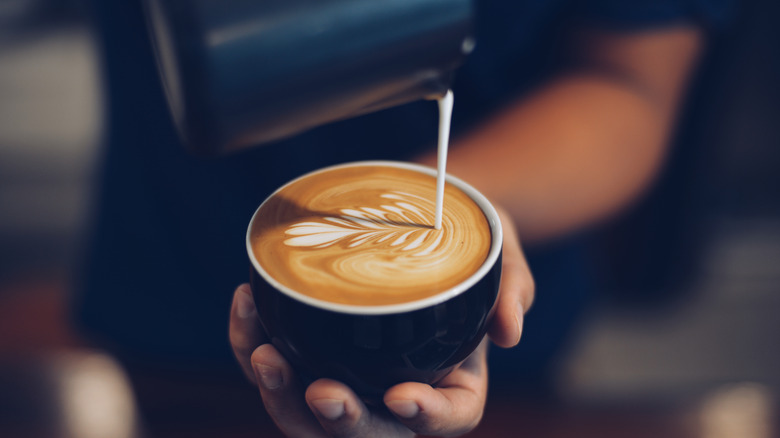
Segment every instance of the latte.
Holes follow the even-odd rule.
[[[250,228],[250,244],[255,258],[270,277],[290,289],[313,298],[329,302],[361,306],[375,306],[405,303],[430,297],[456,286],[474,274],[486,260],[491,246],[491,230],[485,215],[477,204],[458,188],[448,183],[445,189],[442,229],[434,229],[436,189],[436,177],[410,169],[383,165],[362,164],[327,169],[304,176],[286,185],[265,201],[256,214]]]

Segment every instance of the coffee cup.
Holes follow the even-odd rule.
[[[289,182],[268,197],[255,212],[247,229],[246,244],[251,266],[251,286],[261,323],[272,343],[291,364],[305,382],[324,377],[342,381],[366,399],[378,399],[390,386],[407,381],[435,384],[469,356],[484,338],[497,298],[501,273],[502,227],[496,211],[482,194],[458,178],[447,175],[443,226],[437,230],[432,227],[435,186],[436,169],[413,164],[388,161],[368,161],[340,165],[317,170]]]

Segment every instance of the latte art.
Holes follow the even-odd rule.
[[[401,246],[400,251],[418,250],[411,255],[419,257],[430,254],[441,245],[443,233],[412,224],[422,224],[429,220],[432,213],[428,201],[416,196],[401,192],[393,192],[379,197],[399,201],[392,205],[383,205],[378,208],[364,207],[358,210],[348,209],[341,210],[342,215],[338,217],[325,217],[323,222],[305,222],[294,224],[285,233],[290,236],[300,236],[287,239],[284,243],[289,246],[300,246],[324,248],[343,240],[348,240],[347,247],[351,248],[361,245],[379,244],[386,242],[389,247]],[[400,217],[403,222],[394,221],[390,218],[394,216]],[[438,236],[434,239],[426,239],[433,233]]]
[[[475,202],[458,189],[448,184],[445,190],[445,206],[441,230],[434,229],[436,180],[433,176],[402,168],[374,166],[357,166],[327,170],[307,176],[284,187],[261,206],[252,228],[252,247],[256,258],[270,276],[295,291],[325,301],[356,305],[379,305],[403,303],[435,295],[462,282],[477,270],[485,260],[491,243],[490,231],[486,218]]]

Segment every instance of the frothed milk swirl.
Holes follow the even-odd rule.
[[[278,282],[300,293],[329,302],[364,306],[398,304],[430,297],[461,283],[475,272],[486,259],[491,243],[491,234],[487,219],[474,201],[456,187],[447,183],[444,195],[444,211],[441,229],[434,229],[436,178],[408,169],[377,165],[363,165],[327,169],[294,181],[278,191],[260,207],[250,233],[251,244],[255,257],[266,272]]]

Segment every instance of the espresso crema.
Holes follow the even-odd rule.
[[[362,306],[390,305],[420,300],[450,289],[470,277],[486,260],[491,244],[491,231],[484,213],[472,199],[455,186],[446,183],[442,229],[434,229],[436,178],[413,170],[379,165],[360,165],[326,169],[291,182],[271,196],[258,210],[251,227],[250,242],[255,257],[267,274],[283,285],[299,293],[328,302]]]

